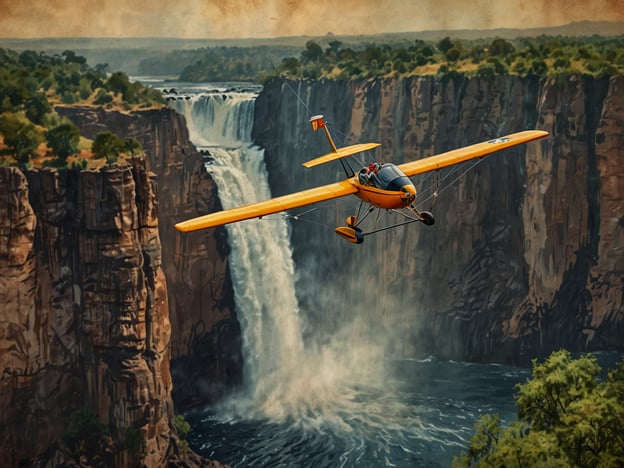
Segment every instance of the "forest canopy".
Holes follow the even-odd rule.
[[[279,74],[292,79],[353,79],[377,77],[426,75],[443,76],[450,74],[490,77],[495,75],[550,76],[589,75],[597,78],[624,73],[624,36],[607,37],[595,36],[580,37],[541,36],[509,40],[499,38],[475,40],[463,40],[446,37],[436,42],[418,40],[409,42],[389,43],[346,43],[331,37],[307,42],[303,50],[296,50],[291,47],[217,47],[198,49],[191,51],[175,51],[160,58],[141,62],[141,73],[165,72],[168,63],[180,71],[181,81],[251,81],[262,82]]]
[[[58,167],[67,166],[69,157],[74,155],[93,156],[89,141],[81,137],[77,128],[70,121],[60,118],[53,106],[66,105],[92,105],[127,110],[165,105],[161,92],[132,81],[125,73],[117,72],[108,75],[105,71],[106,65],[88,66],[86,59],[68,50],[59,55],[49,55],[29,50],[20,53],[6,49],[0,49],[0,164],[16,164],[28,168],[34,160],[43,160],[47,164]],[[125,142],[116,146],[119,151],[133,154],[140,150],[137,142]],[[83,158],[75,163],[81,168],[87,164]],[[106,157],[108,163],[116,159],[109,153]]]
[[[565,78],[574,74],[602,78],[624,73],[624,36],[595,36],[581,37],[543,36],[510,40],[500,38],[473,40],[462,40],[445,37],[438,41],[406,40],[394,43],[343,42],[332,36],[320,39],[307,41],[303,49],[290,45],[246,47],[223,46],[173,52],[141,61],[140,70],[142,74],[164,75],[176,69],[180,80],[193,82],[248,81],[263,83],[278,76],[293,79],[323,79],[346,80],[385,77],[433,76],[437,79],[453,76],[479,77],[490,79],[497,75],[506,75]],[[139,150],[135,142],[117,141],[109,135],[98,143],[94,152],[89,141],[81,137],[71,122],[62,120],[54,110],[54,106],[71,105],[99,106],[124,111],[164,106],[165,100],[159,91],[132,80],[123,72],[106,73],[107,64],[89,66],[86,59],[70,50],[51,55],[30,50],[19,52],[0,48],[0,164],[16,164],[27,167],[35,160],[47,159],[46,163],[62,167],[77,154],[93,158],[96,153],[110,163],[116,160],[115,151],[135,153]],[[85,166],[83,157],[79,164]]]

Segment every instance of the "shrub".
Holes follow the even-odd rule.
[[[519,394],[515,397],[519,420],[513,422],[506,428],[502,427],[500,418],[495,415],[485,415],[478,422],[467,452],[453,460],[453,466],[466,467],[475,464],[482,466],[619,466],[624,457],[624,361],[608,374],[606,381],[597,380],[601,370],[594,357],[588,355],[572,360],[569,352],[563,350],[555,352],[543,363],[539,364],[534,359],[532,378],[524,384],[518,386]]]
[[[145,440],[143,432],[138,428],[132,427],[128,427],[125,432],[125,447],[128,452],[132,455],[140,455],[143,451],[145,447]]]
[[[62,434],[62,441],[75,455],[79,455],[83,453],[94,453],[101,439],[109,434],[108,429],[88,407],[83,407],[71,413],[65,432]]]

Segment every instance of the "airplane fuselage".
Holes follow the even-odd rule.
[[[365,202],[382,209],[399,209],[408,207],[412,205],[416,198],[416,191],[415,187],[409,178],[396,166],[392,164],[383,164],[381,169],[373,174],[368,173],[365,168],[351,179],[351,182],[358,190],[355,195]]]

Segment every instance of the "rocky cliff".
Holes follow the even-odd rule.
[[[341,144],[378,140],[383,145],[376,159],[400,163],[525,129],[536,128],[549,131],[552,137],[487,158],[460,178],[446,170],[437,176],[416,178],[417,188],[424,193],[436,186],[440,196],[433,210],[438,220],[434,226],[413,225],[368,237],[362,246],[349,245],[332,233],[334,226],[344,224],[344,218],[357,210],[357,201],[328,203],[306,216],[308,222],[292,222],[292,235],[300,301],[313,327],[329,334],[356,321],[366,323],[365,339],[388,340],[390,351],[401,357],[428,352],[455,359],[521,362],[563,346],[577,350],[624,349],[624,164],[624,92],[624,77],[599,80],[577,77],[564,80],[508,77],[436,80],[430,77],[349,82],[269,82],[258,99],[253,138],[264,147],[274,196],[344,178],[340,165],[328,165],[306,170],[299,163],[329,151],[323,135],[314,135],[307,122],[310,115],[324,114]]]
[[[0,168],[0,203],[2,226],[0,233],[0,299],[2,306],[0,325],[0,379],[2,431],[0,445],[4,464],[12,465],[41,454],[38,462],[53,466],[69,462],[70,456],[55,443],[68,432],[69,422],[84,406],[91,410],[94,418],[108,428],[102,433],[87,433],[82,425],[77,438],[93,444],[89,451],[83,446],[83,462],[119,466],[139,464],[162,466],[169,461],[182,460],[173,424],[172,381],[169,366],[170,327],[166,284],[163,272],[158,226],[155,176],[145,168],[145,158],[134,158],[130,164],[109,166],[101,170],[73,171],[42,170],[23,173],[17,168]],[[192,462],[192,454],[188,454],[186,462]]]
[[[227,262],[227,244],[224,230],[180,237],[172,226],[181,219],[202,214],[218,206],[214,185],[203,167],[202,158],[188,142],[185,123],[182,117],[168,109],[127,114],[92,108],[58,108],[59,113],[73,120],[91,138],[104,129],[140,140],[147,156],[98,170],[74,171],[46,169],[23,173],[15,168],[0,168],[0,341],[0,392],[2,396],[0,451],[6,464],[14,465],[22,460],[51,465],[67,463],[71,454],[55,442],[72,431],[70,421],[84,406],[93,410],[94,421],[82,419],[81,424],[102,423],[106,430],[95,440],[96,464],[162,466],[168,464],[205,465],[211,463],[181,449],[173,425],[172,388],[178,409],[216,396],[228,386],[241,381],[240,330],[234,312]]]
[[[182,409],[217,398],[230,388],[242,382],[242,366],[240,326],[236,316],[229,272],[227,234],[224,228],[181,235],[173,226],[179,221],[220,209],[216,186],[204,167],[203,157],[190,142],[184,117],[170,109],[165,109],[126,113],[86,107],[58,107],[57,112],[71,120],[87,138],[94,138],[100,131],[109,130],[123,138],[136,138],[141,144],[148,158],[150,168],[156,175],[158,183],[159,229],[162,246],[163,268],[168,287],[170,318],[172,325],[171,347],[172,377],[181,384],[173,387],[173,395],[177,409]]]

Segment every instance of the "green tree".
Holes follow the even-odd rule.
[[[142,146],[135,138],[121,139],[115,134],[109,131],[100,132],[96,137],[92,145],[92,151],[96,158],[106,158],[108,164],[116,162],[120,154],[124,153],[128,155],[134,155],[142,152]]]
[[[335,56],[337,56],[340,48],[343,44],[342,41],[337,40],[333,40],[328,43],[329,49],[328,47],[327,51]]]
[[[305,44],[305,49],[302,53],[302,62],[304,63],[313,62],[317,62],[323,54],[323,50],[319,44],[312,40],[310,40]]]
[[[542,364],[533,361],[533,376],[527,383],[518,386],[519,393],[516,397],[519,420],[511,423],[507,428],[503,428],[499,416],[484,415],[475,427],[475,433],[465,454],[455,458],[453,465],[458,467],[473,466],[578,466],[582,467],[615,466],[624,459],[624,361],[611,371],[603,382],[598,379],[601,370],[593,356],[587,355],[575,360],[571,358],[570,353],[562,350],[554,353]]]
[[[116,160],[118,156],[123,150],[122,142],[117,135],[109,131],[99,132],[92,144],[92,152],[96,158],[106,158],[108,161],[113,159]]]
[[[509,42],[503,39],[498,38],[493,40],[493,41],[488,49],[488,54],[491,56],[503,57],[507,57],[515,51],[515,47]]]
[[[446,51],[444,55],[449,62],[456,62],[460,58],[462,53],[460,49],[456,47],[452,47]]]
[[[452,40],[447,36],[438,42],[437,46],[440,51],[444,54],[454,46],[454,44]]]
[[[530,69],[530,73],[537,76],[544,76],[548,70],[548,66],[544,60],[540,59],[535,59],[532,63]]]
[[[121,72],[115,72],[110,76],[106,82],[106,88],[116,94],[121,93],[124,100],[132,103],[136,101],[136,85],[131,83],[127,75]]]
[[[78,152],[79,150],[78,146],[80,141],[80,133],[76,126],[70,123],[61,123],[61,124],[48,130],[45,134],[47,141],[47,146],[51,149],[51,153],[57,157],[56,163],[61,165],[66,162],[67,157]]]
[[[8,147],[0,152],[5,155],[13,155],[20,166],[26,166],[30,160],[31,156],[35,155],[39,145],[43,140],[43,134],[33,124],[23,117],[14,113],[5,113],[0,116],[0,134],[3,134],[4,144]]]
[[[108,429],[87,406],[75,411],[70,415],[66,429],[62,436],[62,440],[74,454],[79,455],[85,453],[89,454],[94,452],[102,438],[106,437],[109,433]]]
[[[122,149],[123,147],[123,152],[129,155],[135,155],[139,154],[143,151],[142,146],[138,140],[134,138],[128,138],[123,141]]]
[[[298,59],[293,57],[288,57],[283,59],[282,64],[282,70],[293,75],[296,74],[300,66],[300,63]]]
[[[52,108],[48,101],[46,96],[42,93],[35,93],[26,100],[24,106],[26,117],[33,123],[41,125],[44,123],[44,118],[48,113],[52,112]]]

